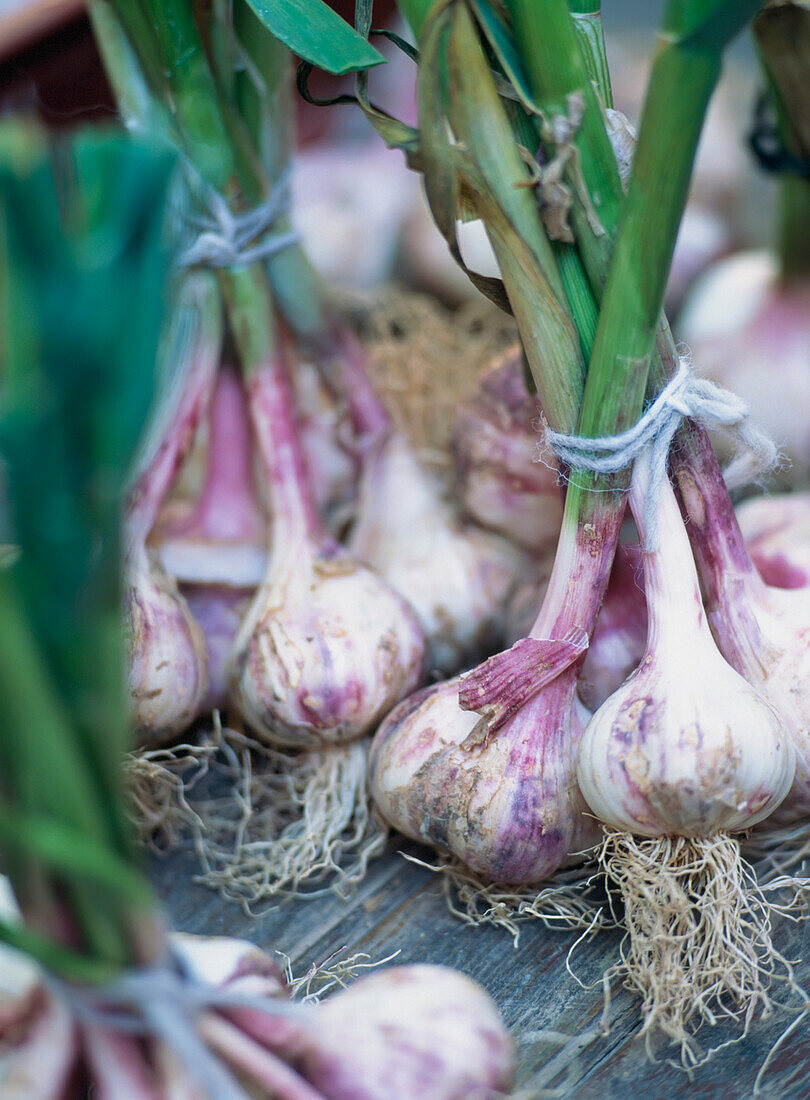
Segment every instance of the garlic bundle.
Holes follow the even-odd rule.
[[[464,864],[489,881],[521,886],[540,882],[594,843],[597,831],[575,782],[575,749],[589,716],[576,694],[576,672],[568,668],[534,695],[490,737],[481,738],[473,734],[480,721],[478,714],[460,708],[458,679],[426,689],[400,705],[383,723],[373,741],[370,762],[370,785],[375,804],[388,822],[405,835],[458,857]]]
[[[139,740],[150,747],[168,742],[198,716],[209,687],[205,638],[174,578],[165,570],[156,553],[146,543],[162,505],[190,449],[211,397],[219,354],[219,323],[202,314],[205,306],[212,306],[204,284],[189,280],[186,290],[191,300],[198,296],[199,312],[193,323],[203,316],[203,324],[185,346],[188,370],[180,357],[175,391],[168,396],[152,433],[158,440],[130,494],[125,519],[126,606],[129,638],[129,687],[132,704],[132,718]],[[176,328],[182,331],[185,318],[182,310],[178,310]]]
[[[792,589],[810,585],[810,493],[792,493],[750,498],[737,507],[736,515],[749,555],[766,584],[779,588]]]
[[[166,572],[177,579],[194,618],[203,631],[208,663],[209,689],[202,708],[223,707],[227,701],[228,671],[230,651],[249,599],[266,571],[265,522],[258,509],[253,488],[251,432],[243,389],[238,374],[230,364],[221,365],[211,402],[205,475],[202,488],[195,502],[157,522],[150,541],[157,550]]]
[[[496,648],[503,635],[502,620],[505,601],[527,566],[525,556],[503,539],[458,520],[432,475],[422,467],[405,438],[393,429],[368,459],[363,478],[357,522],[350,539],[351,551],[361,560],[375,567],[413,608],[424,631],[428,647],[429,667],[447,673],[457,671],[471,660]]]
[[[587,804],[610,827],[652,838],[661,835],[708,837],[719,831],[740,831],[770,815],[788,793],[795,771],[795,756],[788,730],[779,715],[720,654],[706,621],[694,563],[672,488],[667,483],[660,489],[659,515],[660,549],[645,553],[645,584],[649,620],[647,648],[637,671],[593,714],[580,743],[577,776]],[[648,483],[647,455],[636,460],[630,503],[643,538],[643,516]]]
[[[810,282],[806,278],[785,282],[780,280],[773,257],[765,252],[740,253],[722,262],[698,281],[678,320],[678,333],[689,345],[704,375],[737,393],[752,409],[755,420],[786,454],[795,467],[784,476],[794,481],[806,481],[810,468],[810,441],[805,412],[810,401]],[[774,386],[774,371],[778,371],[778,385]]]
[[[458,477],[461,502],[467,513],[481,525],[507,537],[533,553],[543,554],[556,544],[562,519],[563,503],[556,469],[537,458],[543,436],[538,426],[541,409],[536,397],[528,392],[524,375],[520,348],[513,348],[503,354],[480,378],[473,394],[460,406],[455,419],[452,442]]]
[[[421,675],[423,655],[422,634],[410,608],[380,577],[348,555],[325,532],[310,495],[294,421],[290,390],[280,356],[254,373],[248,380],[248,399],[258,448],[266,473],[270,522],[267,572],[243,620],[232,653],[232,693],[246,720],[270,743],[304,748],[349,741],[372,729],[400,698],[415,687]]]

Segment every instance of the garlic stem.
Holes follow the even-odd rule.
[[[314,505],[308,483],[304,461],[295,428],[295,416],[292,395],[281,353],[253,372],[247,383],[253,427],[267,477],[267,489],[271,514],[270,537],[274,556],[293,554],[306,544],[325,541],[327,537]]]

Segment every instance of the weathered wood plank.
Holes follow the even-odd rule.
[[[544,928],[538,921],[524,925],[517,950],[507,932],[493,927],[470,928],[448,912],[437,877],[399,856],[400,841],[371,866],[367,878],[346,901],[328,893],[307,901],[290,901],[254,917],[190,881],[197,866],[191,854],[153,863],[153,877],[176,928],[187,931],[248,937],[267,950],[289,954],[296,974],[344,949],[347,954],[364,951],[377,960],[399,951],[397,963],[428,962],[453,966],[478,980],[495,999],[508,1026],[521,1035],[547,1028],[575,1036],[595,1029],[603,1009],[601,974],[617,957],[619,934],[606,932],[578,945],[571,964],[580,985],[566,968],[566,957],[577,935]],[[638,1036],[639,1004],[627,991],[616,990],[611,1006],[609,1034],[595,1038],[569,1065],[560,1065],[568,1055],[556,1058],[557,1075],[542,1080],[544,1086],[567,1084],[563,1095],[570,1100],[624,1100],[638,1093],[647,1100],[674,1100],[688,1094],[691,1100],[749,1100],[758,1069],[791,1018],[785,1012],[757,1025],[747,1039],[721,1052],[710,1064],[697,1071],[692,1082],[665,1063],[666,1051],[659,1052],[659,1062],[651,1063]],[[775,1100],[810,1100],[810,1020],[808,1016],[775,1059],[762,1094]],[[810,985],[810,928],[783,922],[778,929],[780,945],[790,959],[798,960],[797,977]],[[525,1082],[553,1060],[559,1049],[547,1043],[522,1050],[520,1077]],[[729,1034],[719,1027],[714,1042]]]

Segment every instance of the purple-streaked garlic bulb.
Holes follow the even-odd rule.
[[[659,548],[644,555],[649,625],[646,651],[636,672],[595,712],[580,742],[577,774],[582,792],[590,808],[604,823],[616,829],[648,837],[667,835],[710,837],[719,832],[744,830],[771,814],[790,790],[795,771],[795,753],[788,729],[776,710],[723,658],[709,630],[687,535],[669,482],[661,485],[658,509]],[[645,503],[649,480],[647,455],[637,458],[631,488],[631,505],[643,540]]]
[[[477,523],[509,538],[533,553],[542,554],[555,545],[560,529],[563,506],[557,471],[537,458],[543,436],[539,424],[541,409],[536,396],[529,393],[524,375],[520,348],[507,351],[482,375],[474,392],[460,407],[455,418],[452,441],[463,508]]]
[[[736,508],[737,519],[750,557],[766,584],[779,588],[792,589],[810,586],[810,493],[792,493],[750,498]]]
[[[297,1063],[300,1072],[328,1100],[390,1100],[394,1097],[417,1097],[421,1100],[471,1100],[509,1093],[513,1070],[513,1047],[492,1001],[474,981],[451,969],[439,966],[413,965],[392,968],[370,975],[317,1005],[313,1013],[317,1021],[316,1038]]]
[[[239,375],[230,364],[221,365],[210,407],[205,477],[199,497],[179,513],[175,507],[170,517],[156,525],[150,541],[157,550],[166,573],[176,578],[193,616],[204,633],[208,663],[209,690],[202,705],[204,709],[224,706],[227,696],[230,651],[249,600],[266,573],[266,522],[258,510],[253,483],[252,434],[244,391]]]
[[[597,833],[576,783],[575,770],[576,747],[589,716],[576,693],[576,671],[568,668],[530,699],[490,737],[479,739],[472,734],[480,722],[478,713],[460,708],[458,678],[426,689],[401,704],[385,721],[373,740],[370,762],[370,785],[375,804],[386,820],[404,835],[457,857],[478,874],[493,882],[524,885],[542,881],[594,842]]]
[[[207,314],[189,347],[189,369],[179,371],[175,385],[161,409],[152,435],[159,441],[151,450],[130,494],[125,515],[125,564],[129,662],[128,675],[133,721],[139,741],[152,747],[169,741],[197,718],[208,690],[208,670],[204,636],[174,578],[164,568],[155,552],[146,543],[163,503],[189,451],[210,399],[219,357],[219,325]],[[206,304],[212,308],[210,297],[202,293],[200,310]],[[197,293],[196,284],[190,283],[192,294]]]
[[[745,544],[722,478],[715,470],[713,478],[705,475],[705,453],[703,470],[697,466],[699,477],[689,476],[689,471],[679,471],[678,483],[705,595],[708,619],[719,648],[728,662],[776,709],[788,729],[796,757],[795,777],[789,794],[770,817],[766,825],[805,820],[810,814],[810,607],[810,587],[788,590],[768,585],[759,574]]]
[[[792,462],[795,468],[786,475],[793,480],[806,480],[810,469],[810,422],[805,414],[810,402],[810,279],[781,283],[773,257],[765,252],[740,253],[718,264],[696,284],[678,320],[678,335],[688,342],[701,373],[738,394],[751,408],[754,421],[769,434]]]
[[[348,742],[372,729],[397,702],[417,685],[422,671],[424,645],[420,628],[409,606],[376,573],[350,556],[325,532],[308,487],[284,364],[279,356],[254,373],[247,383],[249,404],[257,445],[266,474],[269,513],[269,554],[266,574],[243,620],[234,647],[231,688],[241,712],[257,733],[272,743],[301,747]]]
[[[527,567],[525,556],[505,540],[473,526],[460,522],[443,496],[435,477],[421,465],[404,436],[392,430],[368,461],[362,482],[358,520],[351,537],[351,550],[360,559],[375,567],[413,608],[425,632],[430,667],[446,673],[455,671],[476,658],[493,650],[502,639],[504,603]]]

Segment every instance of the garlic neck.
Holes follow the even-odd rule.
[[[137,547],[143,546],[157,518],[161,506],[187,456],[209,403],[216,370],[216,358],[205,348],[191,368],[170,426],[151,461],[136,482],[129,496],[125,524],[125,556],[130,560],[137,552]]]
[[[346,395],[357,435],[369,441],[382,437],[392,430],[391,418],[376,393],[367,371],[365,350],[356,336],[343,325],[336,323],[327,330],[316,351],[317,358],[326,373]]]
[[[248,380],[248,399],[255,436],[266,475],[268,502],[271,515],[270,542],[274,556],[293,546],[322,543],[326,537],[322,523],[315,507],[297,434],[293,401],[282,358],[277,354],[273,359],[255,371]]]
[[[599,503],[589,511],[591,522],[578,523],[570,488],[553,566],[542,605],[529,636],[538,639],[591,636],[606,590],[623,517],[623,510],[610,501],[603,508]]]
[[[654,550],[644,550],[645,589],[648,609],[648,653],[655,652],[669,643],[681,648],[700,636],[710,642],[711,638],[704,611],[695,563],[675,495],[669,480],[665,478],[657,491],[658,547]],[[648,494],[650,490],[649,453],[645,452],[636,459],[630,491],[630,504],[644,547],[646,540],[646,514]]]
[[[239,376],[232,366],[221,367],[212,401],[209,422],[209,440],[205,480],[198,500],[190,517],[167,533],[173,536],[194,536],[218,542],[261,542],[264,537],[264,524],[258,510],[254,494],[251,443],[251,428],[244,391]]]

